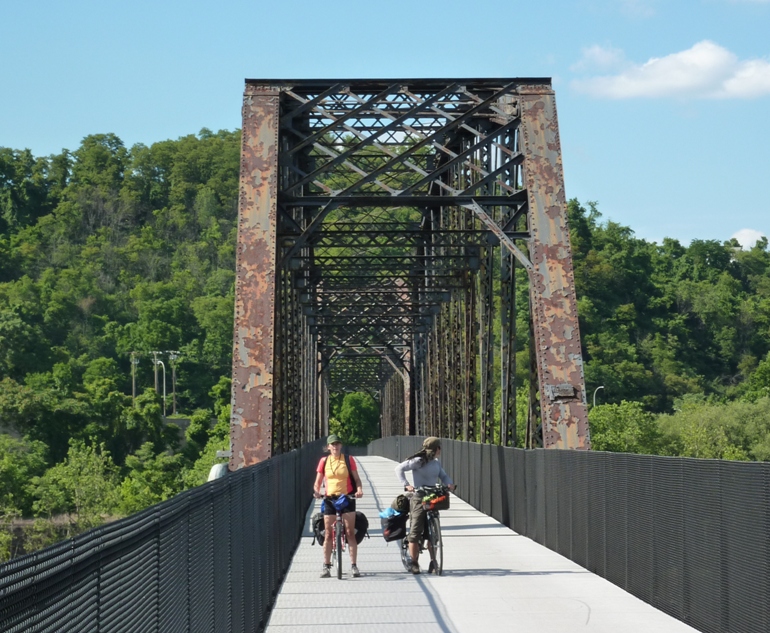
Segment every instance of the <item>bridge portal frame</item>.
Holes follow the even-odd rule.
[[[329,392],[333,381],[379,382],[384,434],[425,432],[485,442],[494,441],[494,287],[500,287],[502,401],[498,442],[510,446],[516,443],[515,371],[516,267],[527,270],[531,319],[530,351],[539,389],[530,399],[531,436],[540,416],[543,447],[589,449],[586,401],[555,99],[549,79],[330,80],[247,80],[244,98],[233,367],[230,469],[246,467],[320,436],[328,430]],[[358,283],[350,272],[323,276],[324,247],[382,246],[381,235],[409,242],[411,257],[342,255],[406,268],[400,277]],[[420,227],[389,232],[375,223],[365,231],[325,230],[325,220],[340,209],[401,208],[407,206],[423,213]],[[444,278],[435,263],[442,259],[465,262]],[[494,270],[497,245],[501,252],[499,281]],[[450,243],[454,234],[462,234],[464,244]]]

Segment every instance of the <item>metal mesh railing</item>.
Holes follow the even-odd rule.
[[[318,441],[186,492],[142,512],[0,566],[0,629],[3,633],[40,632],[168,633],[179,632],[254,633],[265,626],[269,611],[303,529],[305,514],[311,497],[313,472],[322,447]]]
[[[556,551],[665,612],[706,633],[764,632],[770,630],[770,463],[750,463],[597,452],[516,449],[446,440],[442,440],[442,464],[459,485],[458,494],[467,502],[524,535]],[[371,443],[369,453],[400,461],[419,451],[422,438],[401,436],[381,439]]]

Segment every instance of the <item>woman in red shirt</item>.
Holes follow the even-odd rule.
[[[334,502],[339,496],[347,494],[355,494],[355,498],[361,498],[363,494],[361,480],[357,471],[357,466],[353,457],[349,456],[350,469],[349,473],[342,451],[342,444],[337,435],[333,434],[327,438],[327,449],[330,454],[319,461],[316,479],[314,485],[314,498],[322,498],[321,486],[325,478],[324,529],[327,536],[333,534],[333,527],[336,517]],[[351,562],[351,573],[353,577],[359,577],[360,573],[357,567],[357,544],[355,538],[355,516],[356,504],[354,499],[349,499],[347,507],[343,510],[342,517],[344,523]],[[325,559],[321,578],[331,577],[331,563],[332,537],[324,538],[323,553]]]

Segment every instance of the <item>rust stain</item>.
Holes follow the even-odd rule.
[[[232,397],[230,471],[268,459],[271,455],[272,441],[274,329],[276,254],[278,119],[279,94],[277,89],[248,85],[244,95],[238,238],[236,270],[236,289]]]
[[[534,267],[530,289],[532,300],[538,374],[540,389],[544,447],[549,448],[589,449],[590,445],[584,378],[571,252],[566,217],[566,206],[557,119],[553,92],[540,86],[524,86],[519,89],[521,101],[523,151],[525,155],[524,174],[529,197],[530,259]]]

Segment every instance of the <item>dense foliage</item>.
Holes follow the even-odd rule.
[[[203,131],[195,136],[128,148],[113,134],[88,136],[76,151],[43,158],[0,147],[0,524],[26,526],[28,542],[36,546],[162,500],[204,481],[218,449],[227,448],[240,133]],[[770,459],[770,254],[766,240],[745,251],[734,242],[694,241],[687,247],[667,238],[661,245],[636,238],[630,228],[602,220],[595,205],[570,201],[569,210],[588,394],[601,385],[600,404],[590,412],[595,449],[738,459]],[[377,435],[377,402],[364,393],[333,398],[333,428],[349,443],[365,443]],[[161,353],[167,372],[175,371],[177,407],[189,421],[184,434],[163,412],[163,403],[155,390],[151,351],[179,351],[178,360]],[[519,342],[519,394],[524,395],[528,352]],[[132,399],[131,352],[138,352],[137,397]],[[526,332],[526,293],[520,295],[519,332]],[[8,555],[12,543],[7,531],[0,530],[0,557]],[[519,428],[526,413],[525,398],[519,398]]]
[[[379,405],[371,394],[358,392],[339,394],[334,395],[331,400],[331,413],[329,422],[330,432],[337,434],[344,445],[365,446],[379,437],[380,433]]]
[[[592,441],[595,449],[712,458],[770,460],[770,254],[766,237],[750,249],[742,249],[735,240],[726,242],[693,240],[687,248],[671,238],[658,245],[635,237],[630,229],[613,222],[600,223],[595,203],[586,208],[571,200],[569,210],[588,396],[601,385],[600,400],[610,401],[590,412]]]
[[[228,419],[235,252],[240,133],[202,131],[199,135],[127,149],[114,134],[87,136],[77,150],[45,158],[34,158],[30,152],[0,148],[0,429],[24,438],[0,435],[0,522],[23,516],[54,517],[68,531],[93,525],[111,515],[132,512],[204,480],[219,448],[226,448],[227,428],[212,427],[212,421]],[[163,403],[156,393],[150,351],[179,351],[176,362],[167,354],[159,355],[169,373],[175,364],[178,408],[192,418],[184,438],[178,426],[163,420]],[[138,352],[136,402],[132,401],[130,352]],[[47,531],[38,523],[35,534]]]

